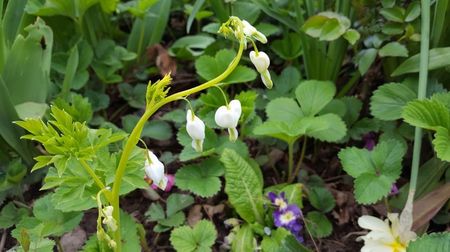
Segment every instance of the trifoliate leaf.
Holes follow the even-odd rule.
[[[304,118],[303,122],[305,123],[305,135],[309,136],[322,141],[330,142],[334,142],[338,141],[343,138],[346,134],[347,130],[345,123],[343,122],[341,118],[334,114],[327,114],[311,118]]]
[[[370,106],[371,114],[375,117],[381,120],[396,120],[401,118],[402,111],[405,105],[416,98],[417,94],[407,86],[403,84],[399,83],[388,83],[381,86],[376,90],[371,98]]]
[[[189,165],[182,168],[178,170],[175,176],[175,182],[178,187],[183,190],[188,190],[199,196],[204,197],[210,197],[216,194],[221,188],[221,182],[219,178],[224,173],[224,169],[222,164],[216,159],[211,158],[204,161],[198,164]]]
[[[176,251],[181,252],[190,252],[197,251],[201,252],[212,251],[210,247],[214,244],[217,237],[217,232],[213,224],[209,221],[201,220],[192,228],[188,226],[184,226],[174,229],[171,233],[170,240],[172,245]]]
[[[206,80],[210,80],[222,74],[229,65],[235,56],[236,55],[234,51],[226,49],[222,49],[216,53],[215,57],[204,55],[198,58],[195,63],[195,67],[197,72],[202,78]],[[227,84],[240,83],[247,82],[255,80],[257,76],[256,71],[248,67],[244,66],[237,66],[234,70],[225,80],[221,81],[222,83]]]
[[[306,224],[308,229],[311,233],[311,235],[317,238],[321,238],[329,236],[332,232],[332,225],[331,223],[325,215],[321,213],[316,211],[312,211],[307,214],[305,221]]]
[[[297,88],[295,92],[298,101],[300,105],[302,111],[305,116],[313,116],[320,112],[333,98],[335,94],[336,90],[335,85],[329,81],[325,81],[309,80],[307,81],[303,81]]]
[[[145,214],[146,217],[148,217],[148,220],[153,221],[157,221],[161,220],[165,218],[165,213],[163,207],[158,203],[152,203],[149,208]]]
[[[410,242],[407,248],[407,252],[420,252],[424,251],[431,252],[439,252],[450,251],[450,232],[445,232],[441,233],[436,233],[426,234],[419,238],[414,241]]]
[[[239,215],[245,220],[250,223],[256,222],[263,223],[263,200],[262,185],[257,175],[249,163],[247,162],[233,150],[227,149],[222,153],[221,160],[225,167],[225,181],[226,179],[225,191],[227,194],[230,202],[234,207]]]
[[[402,166],[401,165],[402,159],[406,151],[406,146],[396,140],[391,139],[386,141],[382,141],[371,151],[364,149],[358,149],[354,147],[341,150],[338,156],[339,156],[344,170],[350,175],[355,178],[355,194],[357,202],[364,204],[370,204],[376,202],[389,193],[392,185],[400,176]]]

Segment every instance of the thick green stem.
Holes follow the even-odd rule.
[[[104,184],[87,163],[85,160],[79,160],[80,163],[88,173],[93,179],[94,181],[101,190],[107,189],[106,188],[106,186]],[[105,193],[106,198],[110,201],[111,200],[111,196],[109,193]]]
[[[244,41],[241,41],[238,52],[236,56],[225,71],[220,75],[213,79],[205,83],[187,90],[176,93],[165,98],[151,106],[148,106],[144,114],[140,119],[131,133],[124,147],[115,176],[112,192],[112,200],[110,202],[114,209],[113,214],[114,219],[117,221],[118,228],[114,235],[114,239],[117,245],[115,251],[120,252],[122,244],[121,240],[119,208],[119,193],[123,176],[124,176],[127,161],[134,147],[138,142],[146,121],[160,108],[166,104],[176,100],[182,99],[187,96],[201,91],[218,84],[234,71],[240,60],[244,49]]]
[[[430,22],[430,4],[429,0],[424,0],[420,3],[422,3],[421,14],[421,36],[420,59],[419,84],[418,91],[418,99],[424,99],[426,96],[427,83],[428,75],[429,51],[429,44]],[[415,132],[412,166],[410,184],[410,192],[414,192],[416,189],[419,166],[420,162],[420,158],[422,139],[422,130],[420,127],[416,127]]]

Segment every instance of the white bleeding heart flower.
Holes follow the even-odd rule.
[[[113,207],[111,206],[105,206],[107,207],[103,208],[103,216],[104,214],[103,224],[104,224],[113,232],[117,230],[117,225],[116,221],[113,217],[112,215],[113,213]]]
[[[251,51],[249,56],[250,56],[251,61],[254,65],[257,70],[261,75],[261,78],[264,85],[269,89],[273,88],[273,83],[271,79],[270,72],[269,73],[268,68],[270,65],[270,60],[267,54],[261,51],[257,52],[253,51]]]
[[[238,137],[238,132],[236,128],[241,114],[242,113],[241,104],[239,100],[233,100],[227,105],[229,106],[222,106],[218,108],[215,114],[215,121],[217,125],[223,128],[227,128],[229,133],[229,137],[231,141],[236,141]]]
[[[246,20],[242,20],[243,26],[243,31],[245,36],[253,38],[259,41],[264,44],[267,43],[267,39],[265,35],[259,31],[247,21]]]
[[[168,180],[164,173],[164,164],[160,161],[159,160],[153,152],[149,151],[148,152],[148,159],[146,159],[144,168],[145,170],[146,176],[151,179],[156,186],[163,190],[166,188],[167,182]]]
[[[192,147],[198,152],[202,152],[203,150],[203,142],[205,138],[205,125],[203,121],[193,114],[193,112],[189,109],[187,112],[186,119],[187,121],[186,126],[186,130],[189,135],[192,139]]]
[[[398,216],[397,214],[388,213],[388,219],[384,220],[384,221],[378,218],[372,216],[366,215],[363,216],[358,219],[358,225],[363,228],[371,230],[368,234],[358,237],[357,241],[358,240],[363,240],[365,244],[361,249],[362,252],[405,252],[409,242],[416,238],[416,234],[412,231],[408,230],[403,233],[400,233],[401,228]]]

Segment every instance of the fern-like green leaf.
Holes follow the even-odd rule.
[[[221,160],[225,167],[225,181],[226,179],[225,191],[227,194],[230,202],[241,217],[249,223],[258,222],[263,224],[263,186],[254,170],[249,163],[233,150],[230,149],[226,149],[221,156]]]

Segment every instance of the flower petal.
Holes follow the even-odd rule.
[[[358,219],[358,225],[363,228],[365,229],[381,231],[388,232],[390,232],[390,229],[389,224],[386,223],[380,219],[372,216],[366,215],[362,216]]]

